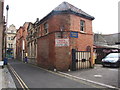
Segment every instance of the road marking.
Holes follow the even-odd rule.
[[[113,71],[117,71],[118,73],[118,69],[107,69]]]
[[[58,72],[67,76],[68,76],[81,80],[89,82],[95,84],[105,87],[109,88],[113,88],[119,90],[120,90],[120,88],[109,85],[97,82],[91,80],[78,77],[65,73],[61,72]]]
[[[101,78],[103,76],[101,75],[94,75],[94,77]]]
[[[17,76],[14,72],[15,71],[11,70],[17,80],[22,88],[25,90],[24,87]]]
[[[12,68],[14,72],[20,80],[25,87],[26,88],[28,88],[26,84],[24,82],[16,72],[12,67],[10,68]]]
[[[22,88],[25,90],[24,87],[17,76],[14,72],[10,66],[10,69],[17,80]]]
[[[57,75],[68,78],[75,81],[88,85],[92,86],[95,88],[106,88],[104,87],[108,88],[112,88],[115,89],[120,90],[120,88],[109,85],[97,82],[87,79],[82,78],[75,76],[65,73],[58,71],[55,72],[50,70],[45,69],[34,65],[29,64],[29,65],[39,68],[43,70]],[[80,80],[81,80],[81,81],[80,82]],[[88,84],[88,83],[89,83],[90,84]],[[95,85],[93,85],[93,84],[94,84]]]
[[[21,87],[25,90],[27,89],[28,90],[30,89],[28,87],[20,77],[12,67],[10,64],[8,64],[10,69],[15,77],[18,81]]]

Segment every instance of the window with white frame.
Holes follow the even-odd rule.
[[[84,20],[80,20],[80,31],[85,31],[85,21]]]

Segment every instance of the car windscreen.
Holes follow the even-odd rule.
[[[120,53],[112,53],[108,55],[107,54],[107,58],[116,58],[120,57]]]

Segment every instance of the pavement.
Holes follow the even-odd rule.
[[[4,68],[0,67],[0,90],[4,89],[2,88],[7,89],[12,89],[10,88],[15,89],[16,87],[16,86],[10,73],[7,67],[8,66],[4,66]]]

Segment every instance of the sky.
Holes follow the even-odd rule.
[[[65,1],[71,4],[80,9],[81,9],[92,16],[96,17],[95,18],[92,22],[93,31],[94,33],[109,34],[118,33],[118,4],[119,0],[3,0],[5,1],[4,10],[4,14],[6,17],[6,6],[9,5],[8,18],[8,26],[12,24],[16,25],[17,30],[21,25],[22,27],[25,22],[33,22],[33,24],[36,20],[36,18],[42,19],[44,17],[60,4]]]

